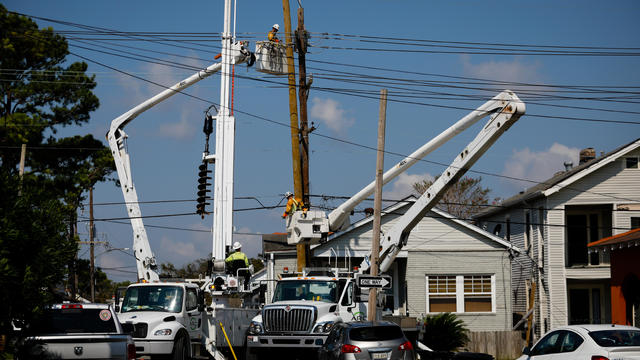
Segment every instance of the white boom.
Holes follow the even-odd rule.
[[[524,105],[512,91],[506,89],[465,116],[450,127],[429,141],[383,174],[383,184],[387,183],[408,169],[414,164],[449,140],[488,115],[507,113],[507,109],[513,109],[519,118],[524,112]],[[293,214],[287,224],[287,239],[289,244],[296,244],[303,241],[321,241],[330,231],[334,232],[346,229],[349,225],[349,216],[353,209],[372,194],[375,188],[375,180],[331,212],[328,216],[322,211],[315,210],[306,212],[298,211]]]
[[[518,97],[511,91],[505,90],[494,97],[461,119],[453,125],[435,137],[391,168],[383,174],[383,184],[386,184],[408,169],[417,162],[435,150],[455,136],[461,133],[481,119],[494,112],[504,107],[509,103],[520,103]],[[355,207],[370,196],[375,191],[375,180],[331,212],[328,216],[330,231],[337,231],[348,227],[349,223],[349,215]]]
[[[451,164],[441,175],[397,221],[389,231],[381,237],[379,265],[379,272],[382,273],[388,270],[399,252],[406,244],[411,231],[425,215],[429,211],[434,207],[450,187],[457,182],[482,155],[496,142],[498,138],[516,122],[525,113],[525,104],[518,99],[516,95],[508,90],[500,94],[509,95],[509,100],[503,98],[499,100],[495,98],[484,104],[490,106],[481,110],[484,115],[492,114],[490,119],[477,135],[456,157]],[[368,256],[362,262],[360,268],[361,273],[368,270],[370,265]]]
[[[116,166],[119,180],[126,204],[127,212],[133,228],[133,245],[137,266],[138,280],[157,281],[159,277],[155,270],[157,266],[155,257],[151,249],[142,219],[136,191],[133,182],[129,154],[126,143],[128,136],[124,131],[124,127],[142,113],[179,92],[221,70],[225,71],[224,64],[230,62],[237,64],[243,63],[251,55],[245,48],[243,43],[238,42],[232,45],[230,49],[225,53],[222,62],[213,64],[206,68],[172,86],[140,104],[113,120],[107,137]],[[225,102],[221,109],[228,109]]]

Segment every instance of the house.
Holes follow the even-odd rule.
[[[392,288],[386,292],[385,313],[422,317],[427,314],[443,312],[454,312],[463,320],[471,331],[496,331],[511,330],[512,323],[511,294],[511,258],[521,250],[501,238],[437,209],[432,209],[418,224],[410,234],[407,244],[401,251],[387,274],[392,278]],[[313,266],[326,266],[348,268],[359,265],[370,252],[371,248],[373,216],[368,216],[353,224],[345,230],[329,237],[325,243],[312,247]],[[295,247],[287,249],[283,246],[277,246],[266,252],[275,273],[280,273],[286,268],[290,271],[295,270],[296,262]],[[381,225],[384,234],[415,201],[415,197],[410,197],[383,210]]]
[[[611,278],[611,313],[612,323],[625,325],[640,326],[640,266],[636,263],[640,257],[640,224],[631,224],[634,229],[627,232],[602,239],[589,244],[589,249],[610,254]]]
[[[596,157],[592,148],[581,151],[579,165],[562,172],[506,200],[498,207],[492,207],[475,216],[478,225],[499,236],[509,243],[523,249],[523,253],[512,262],[512,299],[514,312],[523,316],[527,311],[532,284],[536,283],[534,314],[537,335],[562,325],[582,323],[608,323],[612,321],[610,309],[611,299],[610,292],[611,274],[609,253],[588,251],[587,243],[624,232],[640,221],[640,138],[600,157]]]

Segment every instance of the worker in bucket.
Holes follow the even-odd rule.
[[[285,210],[282,216],[283,219],[286,218],[291,215],[296,211],[298,210],[302,210],[304,211],[306,209],[303,209],[303,204],[301,200],[295,199],[294,195],[290,192],[286,192],[285,197],[287,198],[287,202]]]
[[[277,33],[279,29],[279,25],[277,24],[278,23],[274,24],[268,34],[268,40],[274,42],[278,43],[279,41],[278,36],[277,38]]]
[[[239,268],[240,269],[250,268],[250,264],[248,259],[246,255],[242,251],[242,245],[236,241],[232,247],[233,253],[228,256],[225,261],[227,272],[235,276],[238,275],[244,275],[244,288],[247,289],[248,287],[250,275],[251,270],[245,270],[238,272]]]

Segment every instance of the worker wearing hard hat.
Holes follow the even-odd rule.
[[[283,214],[282,213],[282,218],[286,218],[288,216],[292,215],[295,211],[299,210],[303,210],[304,212],[303,205],[303,204],[301,200],[295,199],[294,195],[290,192],[286,192],[285,197],[287,198],[287,202],[285,210]]]
[[[279,25],[278,24],[274,24],[272,27],[271,31],[269,31],[268,36],[268,40],[274,42],[278,43],[279,41],[278,36],[277,38],[277,33],[279,29]]]
[[[241,250],[242,246],[239,242],[235,242],[233,245],[232,249],[234,252],[228,256],[225,260],[225,264],[229,265],[235,261],[238,260],[243,260],[247,268],[248,266],[249,268],[249,261],[246,255]]]

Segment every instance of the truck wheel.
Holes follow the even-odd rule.
[[[175,341],[172,356],[172,360],[189,360],[189,343],[188,338],[184,335],[180,335]]]

